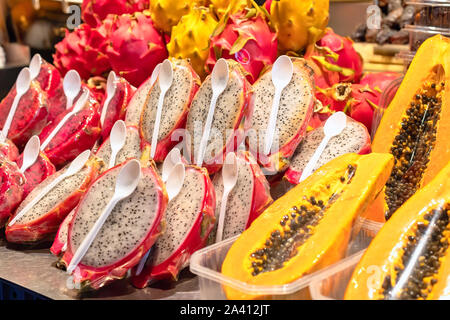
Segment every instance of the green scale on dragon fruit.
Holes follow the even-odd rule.
[[[92,148],[100,135],[101,130],[100,121],[99,106],[97,102],[90,94],[88,99],[84,107],[70,118],[51,140],[45,148],[44,152],[53,164],[58,168],[77,157],[82,151]],[[53,132],[53,130],[64,117],[73,110],[74,106],[58,116],[55,121],[44,128],[39,136],[40,141],[45,141],[48,136]]]
[[[153,160],[157,162],[162,162],[170,151],[179,141],[180,137],[173,135],[176,130],[185,128],[188,115],[192,101],[200,86],[201,81],[187,60],[171,59],[173,71],[173,81],[171,86],[165,96],[161,114],[161,118],[157,141],[156,151]],[[159,97],[161,91],[158,82],[155,82],[148,95],[145,103],[143,109],[140,122],[140,132],[143,143],[147,145],[151,145]]]
[[[28,211],[22,216],[11,226],[8,225],[5,231],[7,241],[10,242],[24,244],[32,244],[47,241],[53,238],[63,220],[77,205],[80,199],[90,184],[97,176],[103,163],[95,158],[91,158],[79,172],[71,176],[66,178],[46,194]],[[33,189],[16,210],[16,215],[43,190],[48,185],[67,170],[67,166],[47,178],[35,188]]]
[[[35,80],[32,81],[28,90],[21,98],[18,105],[8,132],[8,138],[20,149],[22,149],[29,139],[34,135],[38,135],[47,123],[48,109],[48,101],[46,93],[41,88],[38,82]],[[14,86],[0,104],[0,130],[2,130],[7,118],[16,94],[17,93]]]
[[[248,152],[241,150],[236,152],[238,167],[238,175],[236,184],[228,196],[225,214],[223,233],[223,240],[230,238],[239,234],[248,228],[251,224],[273,201],[270,194],[270,187],[267,180],[253,156]],[[222,172],[220,171],[214,175],[213,182],[214,188],[216,192],[216,220],[219,220],[220,209],[224,190],[223,183]],[[215,242],[216,230],[211,235],[211,241]]]
[[[12,162],[5,158],[0,158],[0,228],[3,228],[9,217],[13,214],[15,210],[19,205],[23,198],[23,186],[26,180],[25,176],[20,172],[19,168],[16,163]]]
[[[215,220],[214,213],[216,200],[214,189],[206,169],[193,166],[186,166],[185,177],[184,182],[179,194],[169,202],[165,214],[166,227],[164,232],[158,239],[152,248],[151,253],[142,271],[138,276],[136,273],[136,268],[133,269],[131,283],[138,288],[144,288],[152,281],[166,279],[177,280],[180,271],[188,265],[190,257],[194,252],[202,248],[206,245],[208,237],[214,226]]]
[[[99,289],[111,281],[125,277],[128,270],[135,266],[155,242],[161,231],[161,223],[168,200],[164,185],[153,167],[142,167],[141,178],[136,190],[127,198],[120,201],[113,209],[74,272],[74,281],[82,285],[81,290],[88,289]],[[104,173],[91,185],[77,208],[75,215],[69,226],[67,248],[60,262],[64,266],[68,266],[74,254],[103,211],[113,195],[117,176],[126,162],[121,165],[112,168]]]
[[[307,126],[312,116],[315,103],[314,94],[314,83],[312,70],[304,59],[296,58],[292,58],[293,66],[293,74],[291,82],[284,89],[281,95],[279,109],[276,122],[274,139],[272,143],[272,149],[268,155],[264,154],[265,135],[267,128],[274,98],[275,88],[272,82],[272,73],[270,68],[254,85],[250,109],[252,113],[249,119],[251,129],[248,134],[248,138],[247,142],[250,151],[254,156],[262,167],[265,174],[274,174],[285,170],[289,163],[289,159],[306,133]]]
[[[210,135],[207,141],[203,165],[211,175],[221,169],[225,156],[225,152],[230,152],[235,151],[244,139],[245,131],[249,128],[245,126],[244,118],[248,117],[249,110],[248,106],[251,95],[251,85],[247,80],[244,72],[241,66],[233,60],[227,60],[229,71],[229,78],[227,86],[224,91],[219,97],[216,104],[212,122]],[[196,159],[203,131],[212,97],[211,76],[208,76],[203,83],[194,98],[192,102],[186,125],[187,132],[190,136],[189,154]]]

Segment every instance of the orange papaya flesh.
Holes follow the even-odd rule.
[[[408,199],[418,190],[429,182],[450,160],[450,144],[448,140],[448,134],[450,126],[450,40],[438,34],[424,42],[418,51],[393,100],[385,112],[375,135],[372,147],[373,152],[384,153],[388,152],[395,156],[395,164],[383,194],[378,197],[369,210],[368,217],[377,221],[386,221]]]
[[[390,174],[393,164],[393,157],[389,154],[372,154],[367,155],[345,154],[320,167],[316,172],[269,206],[235,242],[231,247],[222,265],[222,274],[251,285],[280,285],[289,283],[299,278],[329,265],[344,257],[351,236],[354,223],[369,204],[381,190]],[[260,299],[266,296],[249,295],[225,285],[224,289],[229,299]]]
[[[357,299],[437,299],[445,297],[450,298],[450,178],[450,164],[448,164],[430,183],[410,198],[385,224],[371,243],[367,250],[354,271],[345,294],[345,298],[350,300]]]

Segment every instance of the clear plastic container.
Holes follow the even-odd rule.
[[[409,38],[410,38],[409,42],[410,50],[411,51],[415,52],[425,40],[435,35],[440,34],[449,37],[450,35],[450,28],[437,28],[439,27],[424,26],[408,25],[404,28],[409,32]]]
[[[249,295],[261,295],[268,299],[282,300],[303,299],[312,299],[309,288],[313,281],[323,279],[328,274],[327,271],[334,266],[339,264],[339,262],[331,266],[300,278],[290,283],[283,285],[264,286],[260,285],[250,285],[242,281],[221,274],[221,267],[227,253],[231,246],[239,236],[231,238],[205,248],[194,253],[191,258],[190,263],[190,271],[199,276],[200,298],[205,299],[223,300],[227,298],[222,285],[226,285]],[[356,253],[367,248],[371,241],[375,236],[383,224],[363,219],[358,219],[355,224],[353,230],[358,232],[349,243],[347,250],[346,257],[352,256]]]
[[[398,58],[403,60],[404,68],[404,74],[407,71],[416,53],[417,52],[407,51],[401,51],[395,56]]]

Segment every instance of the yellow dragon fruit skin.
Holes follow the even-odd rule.
[[[191,10],[189,14],[182,17],[179,23],[173,27],[171,39],[167,46],[170,57],[181,59],[189,59],[192,66],[196,72],[203,80],[206,75],[205,65],[209,52],[209,39],[218,23],[211,11],[205,7],[196,7]]]
[[[233,6],[230,10],[231,14],[241,10],[247,7],[251,7],[251,3],[247,0],[209,0],[209,4],[213,6],[215,12],[219,18],[222,18],[229,6]]]
[[[271,5],[271,19],[278,33],[278,37],[279,49],[281,52],[292,51],[296,52],[301,50],[309,44],[314,43],[322,36],[328,23],[329,15],[329,0],[303,0],[299,1],[285,0],[273,1]]]

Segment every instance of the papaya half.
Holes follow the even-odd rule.
[[[353,300],[380,299],[431,299],[450,298],[450,183],[450,163],[428,184],[414,195],[387,221],[373,240],[354,271],[345,294],[345,299]]]
[[[395,159],[394,168],[384,190],[369,209],[368,218],[381,222],[385,221],[408,199],[418,190],[430,182],[433,178],[450,160],[450,142],[448,135],[450,128],[450,39],[440,35],[436,35],[423,43],[417,52],[394,98],[384,113],[374,138],[372,146],[373,152],[382,153],[391,153]]]
[[[269,206],[233,244],[227,254],[222,266],[222,274],[251,285],[280,285],[287,284],[299,278],[329,265],[344,257],[352,232],[353,225],[356,220],[382,189],[388,178],[393,165],[393,156],[389,154],[378,154],[360,155],[349,153],[336,158],[320,168],[307,178]],[[271,298],[263,295],[249,295],[225,285],[224,289],[229,299],[254,299]]]

